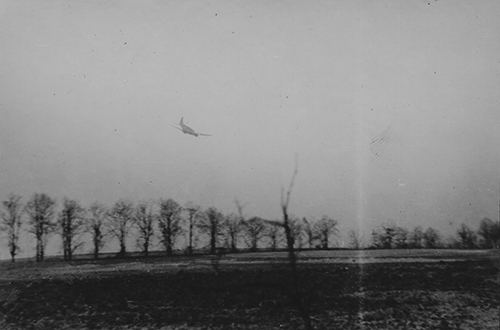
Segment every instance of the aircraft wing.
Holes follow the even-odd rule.
[[[213,136],[211,134],[199,133],[198,134],[198,135],[203,136]]]
[[[169,125],[177,129],[182,132],[184,131],[181,129],[181,128],[174,125]]]

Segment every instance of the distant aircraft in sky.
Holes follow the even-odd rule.
[[[185,124],[184,125],[183,118],[182,116],[181,119],[179,123],[180,126],[170,125],[173,127],[179,130],[185,134],[187,134],[192,135],[196,137],[201,136],[212,136],[209,134],[201,133],[197,132],[193,129]]]

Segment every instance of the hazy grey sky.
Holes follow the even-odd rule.
[[[98,199],[110,204],[121,197],[140,200],[170,196],[182,203],[191,200],[205,207],[214,205],[225,211],[234,211],[234,197],[248,204],[246,214],[274,218],[279,216],[280,187],[289,183],[295,152],[299,158],[299,172],[291,203],[291,212],[300,216],[333,215],[346,229],[360,225],[368,229],[389,219],[407,227],[432,225],[450,234],[461,222],[475,225],[484,216],[496,219],[500,171],[500,20],[500,2],[496,1],[148,1],[64,1],[0,1],[0,197],[16,192],[28,198],[33,192],[45,192],[59,199],[66,195],[87,204]],[[177,123],[182,115],[192,127],[214,135],[198,139],[181,133],[168,125]]]

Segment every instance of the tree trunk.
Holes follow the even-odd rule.
[[[67,241],[67,250],[68,248],[67,254],[68,260],[71,261],[72,259],[73,248],[72,243],[72,233],[68,233]]]
[[[144,243],[143,250],[145,256],[148,257],[149,253],[149,238],[146,238]]]
[[[94,248],[94,259],[98,259],[99,253],[99,248],[100,242],[98,236],[99,238],[100,233],[97,231],[95,231],[94,234],[93,242]]]
[[[215,226],[212,226],[211,229],[211,237],[210,248],[210,252],[211,254],[215,254],[216,252],[216,230]]]
[[[236,252],[237,251],[236,242],[236,237],[232,237],[231,240],[231,250],[232,252]]]
[[[123,234],[121,238],[120,236],[120,248],[119,255],[123,257],[124,257],[126,253],[125,238]]]
[[[191,217],[189,225],[189,237],[188,254],[190,254],[190,256],[193,252],[192,242],[193,236],[193,222],[192,217]]]

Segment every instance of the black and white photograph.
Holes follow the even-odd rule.
[[[93,0],[0,0],[0,329],[108,329],[112,330],[243,329],[366,330],[425,329],[500,330],[500,2],[495,0]]]

